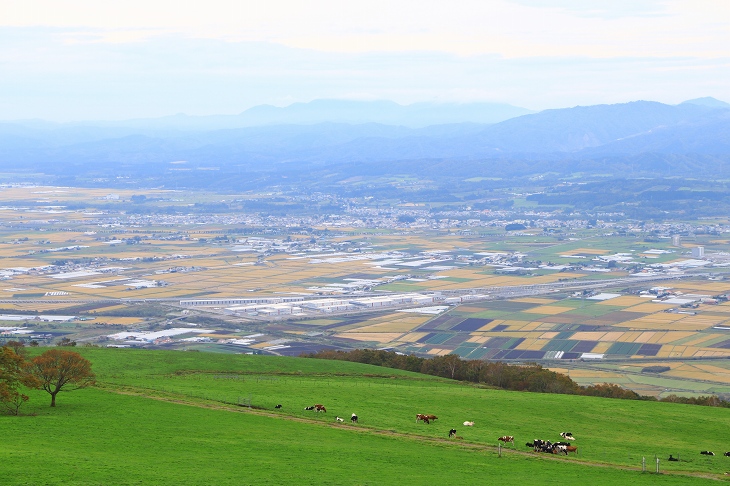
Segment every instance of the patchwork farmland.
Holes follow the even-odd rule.
[[[728,377],[723,371],[730,349],[730,286],[724,278],[730,263],[728,239],[700,235],[675,247],[670,241],[596,229],[579,229],[572,237],[531,228],[513,234],[487,225],[477,231],[416,229],[386,230],[350,226],[313,226],[304,231],[270,226],[277,221],[250,214],[168,214],[169,207],[211,204],[221,195],[156,190],[134,191],[32,187],[2,188],[0,212],[0,324],[3,340],[24,339],[50,344],[62,337],[93,344],[291,355],[323,349],[380,348],[426,356],[457,354],[463,358],[534,362],[569,373],[580,383],[614,382],[650,395],[730,393]],[[144,196],[152,202],[150,212],[129,211],[132,198]],[[640,371],[657,363],[670,369],[653,374]],[[708,251],[701,260],[691,256],[698,244]]]

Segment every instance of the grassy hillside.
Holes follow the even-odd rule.
[[[709,480],[686,473],[721,479],[730,466],[730,458],[723,457],[730,410],[670,404],[485,390],[436,378],[353,363],[256,356],[104,349],[79,349],[95,365],[100,387],[59,394],[57,409],[48,408],[48,395],[34,391],[23,417],[0,416],[0,424],[7,438],[0,449],[4,484],[130,484],[153,483],[210,484],[367,484],[497,483],[502,481],[569,480],[595,481],[601,484],[691,484]],[[573,431],[581,455],[568,458],[534,454],[523,445],[534,438],[559,439],[558,432]],[[496,438],[504,433],[516,436],[517,452],[508,451],[497,457]],[[642,455],[653,470],[654,453],[661,457],[661,477],[625,469],[640,467]],[[358,426],[334,423],[335,414],[347,418],[355,411],[362,418]],[[435,425],[416,424],[414,415],[419,412],[439,415]],[[327,405],[327,414],[306,413],[303,408],[316,402]],[[453,426],[464,439],[448,441],[446,434]],[[229,404],[250,399],[256,410]],[[671,452],[683,460],[672,464],[665,460]],[[715,450],[716,457],[699,456],[699,450]],[[477,422],[473,429],[460,425],[465,419]]]

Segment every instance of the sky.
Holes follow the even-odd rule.
[[[707,95],[730,102],[730,0],[297,0],[204,0],[126,0],[120,3],[95,0],[0,0],[0,120],[39,118],[58,121],[152,117],[181,113],[192,115],[235,114],[262,103],[280,106],[319,99],[393,100],[399,103],[484,101],[506,103],[535,110],[583,105],[626,102],[640,99],[674,103]]]

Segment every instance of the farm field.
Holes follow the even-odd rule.
[[[48,346],[64,336],[83,343],[120,344],[111,335],[189,327],[191,332],[130,345],[233,353],[248,352],[294,356],[320,349],[383,348],[426,356],[457,354],[463,358],[526,362],[537,361],[556,370],[569,370],[582,385],[609,380],[648,395],[730,393],[730,376],[713,368],[693,366],[692,361],[705,360],[722,369],[730,360],[730,305],[701,302],[691,310],[636,295],[653,287],[667,288],[678,295],[707,299],[730,292],[727,278],[729,241],[716,235],[694,235],[677,246],[648,234],[607,233],[603,228],[577,228],[569,234],[536,228],[507,233],[502,226],[482,226],[472,230],[399,226],[384,228],[314,225],[300,232],[256,214],[236,212],[195,212],[197,208],[223,200],[264,200],[270,197],[262,194],[226,195],[163,190],[116,190],[34,186],[0,188],[0,335],[0,340],[35,339]],[[625,283],[600,290],[614,296],[603,300],[565,290],[530,297],[467,301],[422,313],[415,309],[374,309],[370,311],[296,314],[268,318],[254,313],[231,314],[224,305],[190,309],[180,306],[182,299],[300,298],[378,296],[407,292],[435,295],[495,294],[499,288],[627,278],[630,274],[656,271],[687,277],[681,280],[659,280],[641,284]],[[672,362],[671,369],[659,376],[643,375],[639,369],[654,362]],[[696,245],[704,245],[710,258],[698,263],[689,253]],[[581,359],[592,354],[606,359],[598,364]],[[49,316],[69,316],[69,322],[45,320]],[[672,266],[694,261],[697,267]],[[148,203],[133,202],[144,196]]]
[[[485,229],[481,236],[419,230],[397,235],[386,232],[368,232],[361,228],[342,228],[309,251],[269,251],[261,262],[258,257],[265,251],[250,242],[245,234],[256,236],[250,225],[250,217],[225,217],[217,214],[205,219],[204,225],[194,217],[159,218],[127,214],[132,196],[143,196],[156,201],[154,209],[162,212],[175,203],[202,204],[217,196],[204,193],[187,194],[160,190],[124,191],[95,189],[39,187],[17,187],[0,190],[0,203],[9,203],[0,209],[0,272],[7,272],[7,285],[0,290],[0,297],[50,299],[62,296],[68,300],[140,298],[161,299],[240,296],[243,291],[265,294],[280,292],[312,293],[324,289],[331,292],[350,278],[386,279],[404,274],[413,277],[377,287],[384,291],[445,291],[469,288],[554,282],[560,280],[626,276],[621,268],[603,275],[576,267],[569,271],[560,271],[564,265],[622,252],[632,253],[638,263],[663,263],[680,258],[687,250],[668,246],[666,242],[648,244],[629,237],[606,238],[587,231],[574,242],[539,233],[512,235]],[[505,273],[500,266],[473,266],[470,262],[485,255],[521,255],[545,264],[527,272]],[[48,266],[67,261],[87,263],[53,273],[42,270]],[[362,247],[372,254],[388,254],[388,258],[365,258],[350,251]],[[706,243],[722,250],[729,246],[725,240],[713,240]],[[310,240],[302,235],[288,235],[293,243],[305,244]],[[645,254],[653,248],[665,253]],[[82,203],[84,209],[69,209]]]
[[[57,409],[47,408],[47,394],[34,392],[24,412],[35,416],[0,417],[4,431],[15,439],[0,449],[5,484],[61,484],[175,482],[189,484],[274,483],[323,484],[401,483],[430,484],[437,480],[470,484],[541,479],[548,482],[572,480],[593,481],[603,484],[700,484],[712,479],[724,479],[728,458],[699,456],[699,450],[724,450],[729,410],[683,405],[488,390],[423,375],[352,363],[293,358],[197,353],[81,348],[80,352],[93,362],[99,381],[99,387],[59,394]],[[573,431],[580,453],[566,458],[533,453],[522,445],[536,437],[556,439],[559,430]],[[660,461],[661,475],[639,473],[642,456],[653,467],[654,453],[664,460],[670,453],[683,459],[679,462]],[[507,434],[516,436],[516,450],[503,449],[501,458],[497,456],[496,437]],[[415,424],[414,413],[433,413],[440,417],[433,425]],[[360,416],[360,425],[336,424],[334,415],[346,417],[355,412]],[[314,402],[327,404],[326,415],[302,410]],[[464,439],[448,441],[446,433],[453,426]],[[254,410],[235,405],[250,398]],[[472,429],[460,425],[464,420],[476,421]]]

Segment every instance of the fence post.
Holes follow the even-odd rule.
[[[646,472],[646,464],[645,457],[642,457],[642,472]]]
[[[656,459],[656,473],[659,473],[659,465],[660,461],[658,457]]]
[[[498,443],[498,457],[502,458],[501,457],[501,443]]]

